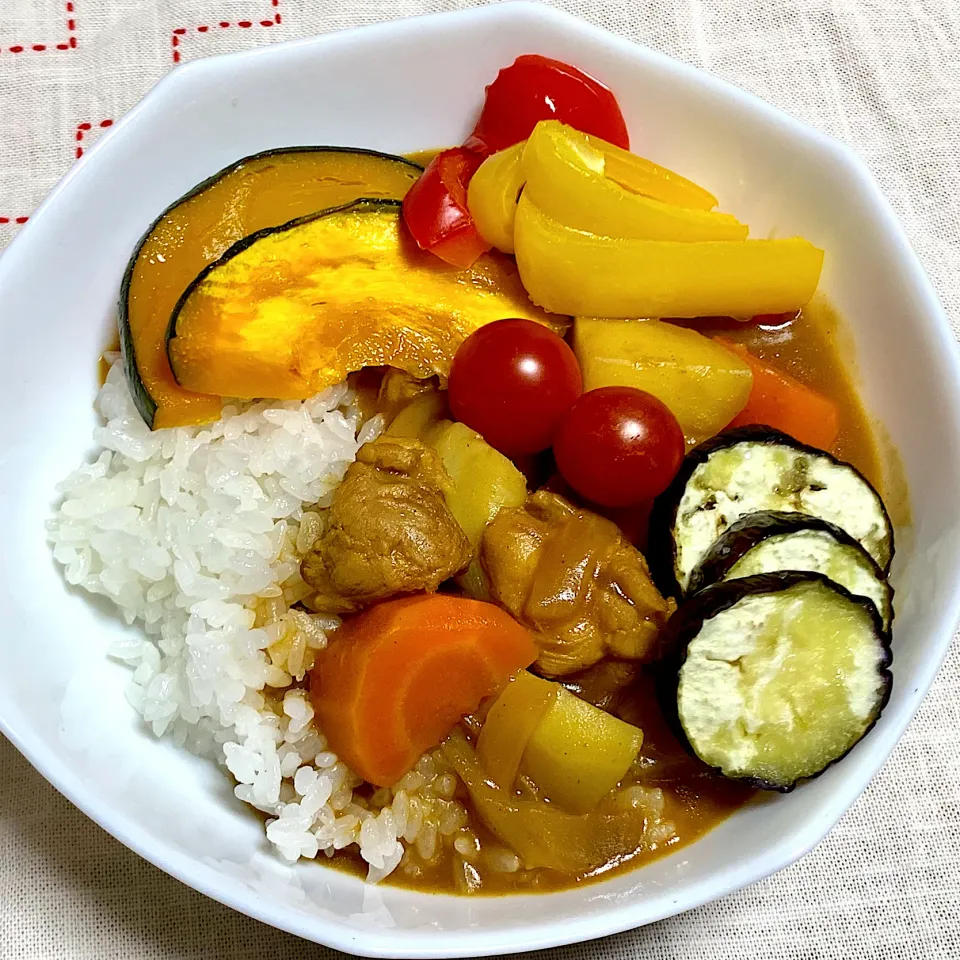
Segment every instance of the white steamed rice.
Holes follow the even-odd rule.
[[[401,864],[412,878],[446,852],[452,856],[455,882],[462,893],[479,889],[483,869],[513,873],[522,867],[516,855],[499,845],[481,842],[470,826],[466,809],[454,797],[459,781],[439,751],[430,752],[393,788],[372,790],[338,760],[313,722],[313,707],[300,683],[339,620],[292,609],[309,591],[299,576],[299,560],[322,529],[324,507],[359,447],[380,433],[380,417],[362,425],[347,385],[341,384],[305,402],[231,404],[216,424],[152,432],[142,421],[128,390],[121,363],[115,360],[96,401],[104,422],[93,435],[100,452],[61,483],[62,504],[48,526],[54,553],[68,582],[113,601],[128,624],[142,627],[114,645],[110,654],[134,668],[127,698],[153,732],[223,764],[236,781],[235,796],[267,814],[266,836],[288,862],[355,846],[366,863],[369,881],[381,880]],[[672,836],[672,825],[653,817],[651,843]],[[663,810],[660,790],[645,790],[646,801]]]
[[[429,779],[418,774],[409,793],[397,788],[378,812],[353,797],[359,780],[338,760],[312,722],[313,710],[306,692],[291,685],[302,677],[338,620],[289,609],[308,592],[299,575],[298,558],[320,531],[320,515],[304,508],[325,503],[361,444],[380,432],[377,417],[357,432],[358,415],[343,384],[305,402],[228,405],[216,424],[151,432],[134,407],[120,362],[114,362],[96,402],[104,421],[93,436],[102,452],[59,485],[63,500],[48,532],[67,582],[112,599],[127,622],[144,629],[115,644],[110,653],[135,668],[127,697],[157,736],[167,734],[193,751],[221,761],[237,781],[236,796],[272,816],[266,834],[285,858],[311,857],[357,844],[374,881],[394,870],[404,852],[399,837],[418,840],[409,801]]]

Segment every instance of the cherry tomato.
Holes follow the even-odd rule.
[[[603,84],[569,64],[535,54],[522,55],[510,66],[501,70],[495,80],[487,87],[485,104],[468,145],[478,140],[490,152],[496,152],[527,138],[539,121],[549,119],[557,119],[583,132],[591,134],[625,149],[629,149],[629,137],[624,119],[613,93]]]
[[[685,445],[682,430],[669,408],[653,395],[632,387],[604,387],[584,393],[571,407],[561,423],[554,442],[554,453],[558,469],[569,484],[586,499],[608,507],[620,507],[651,499],[663,492],[677,472],[684,457]]]
[[[510,457],[539,452],[551,444],[560,420],[582,391],[582,378],[575,355],[563,339],[544,326],[526,319],[505,319],[482,326],[463,342],[454,358],[449,379],[449,405],[454,417],[478,432],[493,446]]]
[[[484,153],[461,147],[439,153],[406,195],[403,202],[403,216],[410,233],[420,247],[433,253],[450,264],[463,268],[469,267],[484,252],[490,248],[477,231],[467,206],[467,185],[484,158]]]

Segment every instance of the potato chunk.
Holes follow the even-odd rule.
[[[537,786],[543,795],[572,813],[582,814],[593,810],[602,798],[611,791],[624,776],[644,743],[642,731],[583,700],[561,687],[554,702],[530,737],[521,764],[521,769]]]
[[[680,424],[689,445],[694,445],[722,430],[744,407],[750,394],[753,377],[749,366],[741,357],[698,332],[659,320],[613,320],[578,317],[575,322],[574,347],[582,371],[584,392],[606,386],[631,386],[651,393],[667,405]]]

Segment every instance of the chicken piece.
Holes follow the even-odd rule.
[[[577,509],[558,494],[542,490],[530,496],[522,507],[501,510],[485,531],[479,554],[494,598],[513,615],[533,630],[541,653],[535,665],[538,672],[551,677],[566,676],[593,666],[606,656],[631,660],[653,659],[657,634],[676,605],[664,599],[653,585],[644,557],[628,542],[613,523],[589,511]]]
[[[444,495],[451,482],[437,453],[416,439],[383,437],[362,447],[333,496],[325,530],[301,562],[301,576],[316,592],[304,602],[317,613],[353,613],[376,601],[400,594],[436,590],[440,583],[465,569],[473,554],[469,541],[447,506]]]
[[[397,413],[412,402],[426,394],[439,394],[439,378],[435,376],[425,379],[421,379],[397,368],[387,367],[381,381],[377,401],[378,411],[384,414],[388,422],[393,420]]]

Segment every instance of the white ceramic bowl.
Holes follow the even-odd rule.
[[[168,77],[72,170],[0,260],[0,389],[3,468],[0,478],[1,606],[5,613],[0,676],[0,726],[46,778],[104,828],[153,863],[204,893],[268,923],[348,952],[381,956],[466,956],[548,947],[632,928],[704,903],[774,872],[812,848],[847,810],[890,753],[926,692],[946,652],[958,615],[960,571],[960,401],[954,344],[945,317],[888,205],[861,163],[846,148],[721,81],[540,5],[509,4],[356,30],[190,64]],[[110,336],[121,275],[133,245],[162,208],[197,182],[236,158],[278,145],[355,144],[399,153],[461,141],[496,70],[528,51],[572,61],[609,84],[620,100],[637,150],[702,182],[758,234],[802,234],[827,250],[823,290],[852,325],[864,398],[902,455],[915,512],[912,538],[903,535],[894,573],[898,600],[893,696],[876,729],[844,762],[794,793],[744,809],[697,843],[642,869],[576,890],[532,897],[460,899],[371,886],[313,863],[287,868],[267,851],[260,822],[235,801],[220,771],[144,734],[122,695],[128,671],[104,659],[105,646],[123,629],[107,610],[66,589],[43,538],[55,483],[90,451],[97,355]]]

